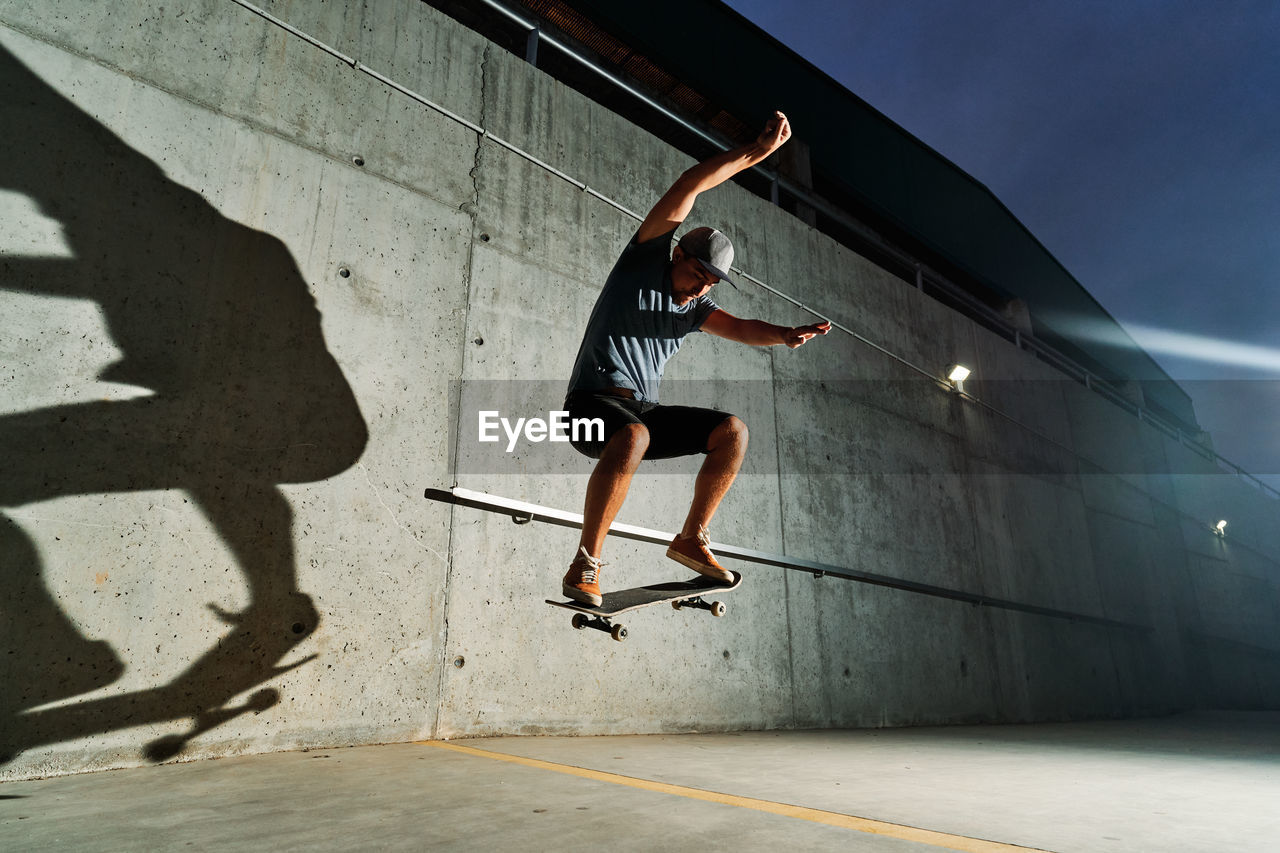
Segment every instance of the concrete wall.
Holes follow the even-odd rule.
[[[938,371],[955,359],[975,367],[969,390],[1005,415],[960,399],[840,332],[797,351],[752,350],[699,334],[670,365],[664,398],[730,407],[751,425],[751,459],[713,527],[717,540],[1031,604],[1151,626],[1134,632],[753,566],[722,621],[656,607],[635,618],[626,644],[569,630],[567,613],[547,607],[577,540],[573,531],[423,500],[422,488],[453,485],[578,510],[589,463],[568,450],[474,466],[459,455],[467,390],[500,379],[537,412],[556,405],[589,309],[634,220],[515,154],[227,0],[173,4],[0,0],[0,95],[5,163],[0,191],[0,368],[0,779],[308,746],[507,733],[590,733],[1048,719],[1159,713],[1192,706],[1277,707],[1277,506],[1152,429],[750,194],[728,185],[701,199],[694,218],[726,228],[744,268],[915,363]],[[686,158],[414,0],[339,3],[263,2],[274,15],[640,212],[688,165]],[[663,530],[679,527],[693,479],[690,461],[655,463],[636,481],[622,520]],[[670,578],[673,570],[653,545],[610,542],[606,587]],[[792,324],[809,317],[748,284],[715,295],[733,313]],[[1207,532],[1217,518],[1231,519],[1228,539]]]

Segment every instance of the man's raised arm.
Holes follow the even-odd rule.
[[[754,346],[784,345],[795,349],[817,336],[826,335],[832,327],[831,321],[827,321],[796,327],[779,326],[762,320],[737,318],[720,308],[708,315],[702,326],[702,330],[719,337]]]
[[[672,230],[687,218],[698,194],[717,186],[739,173],[763,161],[791,137],[791,129],[785,114],[776,111],[757,139],[753,142],[714,156],[686,170],[648,213],[637,234],[637,242],[642,243]]]

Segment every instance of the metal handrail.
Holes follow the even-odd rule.
[[[816,578],[832,577],[982,606],[1143,633],[1152,632],[1152,626],[1021,602],[838,566],[789,555],[774,554],[712,541],[709,546],[717,556],[811,574]],[[580,529],[584,521],[581,514],[458,487],[448,490],[427,488],[423,495],[428,499],[459,506],[474,508],[509,516],[519,525],[533,521]],[[632,525],[614,522],[606,534],[637,541],[666,545],[675,537],[673,533]]]

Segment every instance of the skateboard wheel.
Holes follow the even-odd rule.
[[[610,634],[613,639],[620,642],[626,639],[628,635],[628,630],[621,624],[613,626]]]
[[[578,613],[573,615],[571,622],[573,628],[580,630],[585,627],[587,620],[586,614]]]
[[[726,612],[726,607],[722,602],[714,601],[709,608],[712,615],[719,617],[724,616]]]
[[[680,610],[682,607],[682,602],[678,600],[673,600],[670,605],[676,610]]]

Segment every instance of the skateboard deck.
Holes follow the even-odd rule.
[[[669,601],[675,609],[692,608],[707,610],[716,616],[722,616],[726,611],[724,604],[718,601],[706,602],[702,595],[733,590],[742,583],[741,573],[733,572],[733,581],[721,581],[704,576],[690,581],[662,583],[604,593],[600,605],[592,605],[570,600],[562,601],[547,599],[546,603],[576,612],[571,622],[575,629],[592,628],[608,633],[619,642],[628,636],[628,631],[622,624],[614,621],[617,616],[638,609]]]

